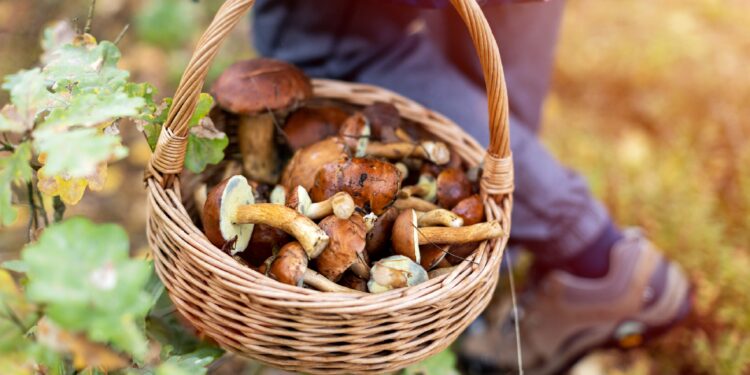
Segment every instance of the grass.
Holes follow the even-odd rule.
[[[695,285],[695,314],[685,326],[635,356],[640,366],[626,366],[625,373],[740,374],[750,371],[750,293],[750,191],[750,127],[747,104],[750,100],[750,75],[747,68],[750,54],[750,3],[739,1],[638,1],[617,3],[582,0],[570,2],[565,16],[552,94],[546,105],[544,140],[561,160],[586,174],[596,195],[602,198],[620,224],[642,226],[669,257],[684,265]]]

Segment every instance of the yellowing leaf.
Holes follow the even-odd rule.
[[[72,177],[55,175],[51,176],[47,174],[44,166],[37,172],[38,178],[38,187],[41,192],[50,196],[59,196],[64,203],[70,205],[75,205],[81,200],[87,186],[93,191],[99,191],[103,189],[107,176],[107,163],[100,163],[97,167],[95,173],[89,176],[76,178]],[[46,159],[40,156],[40,161]]]
[[[112,371],[124,368],[129,366],[129,361],[118,353],[115,352],[107,346],[89,341],[85,336],[68,332],[57,326],[48,319],[44,318],[39,321],[37,328],[37,335],[40,342],[56,351],[63,353],[72,355],[74,367],[79,370],[86,368],[95,368],[104,371]]]
[[[14,184],[18,185],[30,180],[33,175],[33,171],[29,164],[31,157],[31,146],[27,141],[15,147],[15,151],[11,153],[0,152],[0,225],[5,226],[12,224],[15,220],[17,216],[17,211],[12,205],[12,192],[11,185]]]

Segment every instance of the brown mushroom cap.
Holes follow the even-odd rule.
[[[461,200],[452,208],[452,212],[462,217],[464,221],[464,225],[472,225],[484,221],[485,215],[484,206],[480,195],[475,194]]]
[[[316,108],[304,107],[297,110],[288,117],[283,129],[287,142],[291,149],[295,151],[326,138],[338,134],[340,126],[349,115],[341,109],[333,106]]]
[[[439,205],[444,208],[450,209],[463,199],[469,196],[473,193],[472,189],[472,185],[462,170],[457,168],[446,168],[437,176],[437,200]]]
[[[367,242],[366,249],[368,254],[371,259],[378,259],[384,254],[387,249],[387,244],[391,237],[392,229],[396,219],[399,215],[399,210],[393,207],[389,207],[387,210],[377,217],[371,230],[367,234]]]
[[[254,197],[252,189],[245,178],[241,176],[234,176],[223,181],[215,186],[208,192],[203,211],[202,220],[204,232],[209,241],[217,247],[223,249],[228,241],[233,241],[229,250],[231,254],[244,251],[250,240],[254,228],[254,224],[236,224],[232,222],[232,210],[242,205],[254,204]]]
[[[342,277],[339,281],[339,284],[345,287],[363,292],[368,292],[367,287],[367,280],[361,278],[357,276],[350,271],[346,271]]]
[[[328,163],[318,170],[313,187],[310,191],[310,195],[314,201],[318,202],[326,199],[341,191],[349,193],[358,207],[371,211],[378,215],[382,214],[389,205],[393,202],[400,187],[399,171],[393,164],[369,158],[353,158],[336,163]]]
[[[445,259],[451,247],[450,245],[439,246],[432,244],[420,246],[420,251],[421,257],[420,264],[425,270],[429,271],[436,268],[450,267],[452,265]]]
[[[395,142],[402,141],[395,134],[395,130],[401,126],[401,117],[399,111],[393,104],[381,102],[377,102],[364,108],[363,111],[364,116],[370,121],[371,130],[373,138],[385,142]]]
[[[354,214],[348,220],[340,219],[335,216],[328,216],[319,223],[320,228],[324,230],[328,235],[330,240],[327,247],[315,260],[316,268],[320,274],[333,281],[338,281],[345,271],[357,262],[363,262],[366,266],[365,241],[366,231],[364,221],[360,215]]]
[[[314,184],[316,175],[320,168],[327,164],[335,162],[346,156],[347,146],[337,137],[331,137],[324,140],[305,147],[296,151],[291,159],[284,169],[282,175],[280,183],[288,189],[291,189],[299,185],[310,191]]]
[[[291,285],[302,286],[306,269],[308,265],[308,258],[305,251],[298,242],[290,242],[281,248],[268,269],[268,276],[280,282]]]
[[[480,242],[471,242],[469,243],[452,245],[449,250],[445,258],[450,264],[455,265],[460,263],[463,261],[476,251],[480,244]]]
[[[218,104],[227,111],[238,114],[248,115],[296,107],[300,102],[312,97],[312,86],[309,78],[299,69],[295,66],[282,61],[265,58],[260,58],[237,62],[224,71],[214,84],[211,90]]]
[[[239,253],[240,257],[252,266],[260,266],[268,258],[272,256],[275,250],[291,241],[292,237],[280,229],[264,224],[256,224],[251,237],[247,250]]]
[[[417,226],[417,218],[416,211],[409,209],[401,212],[395,221],[392,230],[391,241],[394,253],[405,256],[415,262],[420,263],[420,256]]]
[[[364,152],[369,142],[370,134],[370,125],[368,120],[361,112],[357,112],[345,120],[342,124],[339,131],[339,136],[348,147],[351,154],[360,157],[364,156]]]

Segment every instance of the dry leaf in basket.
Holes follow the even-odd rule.
[[[284,206],[270,203],[260,203],[256,204],[252,189],[244,177],[239,175],[229,178],[212,189],[209,193],[204,208],[203,217],[204,231],[209,240],[216,246],[222,248],[229,246],[229,252],[233,255],[246,249],[253,233],[254,224],[264,224],[280,229],[296,238],[305,250],[310,258],[316,258],[328,244],[328,237],[313,221],[294,210]]]
[[[224,71],[212,88],[212,92],[221,108],[240,117],[237,134],[243,161],[243,169],[249,178],[263,183],[272,184],[277,183],[279,170],[279,158],[275,145],[276,121],[312,97],[312,87],[309,78],[296,66],[281,61],[262,58],[237,62]]]

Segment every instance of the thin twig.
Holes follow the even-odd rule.
[[[128,30],[130,26],[130,24],[126,24],[124,27],[115,39],[113,43],[113,44],[118,45],[125,35],[125,34]]]
[[[37,184],[37,186],[34,190],[39,201],[39,206],[40,210],[45,226],[45,227],[49,226],[49,222],[47,213],[43,198]]]
[[[96,4],[96,0],[91,0],[91,1],[83,33],[87,34],[91,32],[91,25],[94,15],[94,11]]]
[[[3,301],[3,304],[6,310],[7,314],[6,318],[15,324],[24,335],[28,332],[29,328],[26,327],[17,315],[7,303],[7,301]]]
[[[505,254],[506,266],[508,274],[510,286],[512,307],[514,316],[514,322],[516,339],[517,353],[517,358],[519,373],[519,375],[523,375],[523,368],[522,353],[520,333],[520,325],[518,317],[518,312],[515,289],[514,279],[512,270],[511,259],[509,252],[506,248]]]
[[[37,217],[35,201],[34,200],[33,187],[31,182],[27,182],[27,192],[29,200],[30,208],[30,214],[28,230],[28,241],[30,242],[33,238],[32,234],[34,229],[38,228],[38,224]]]

